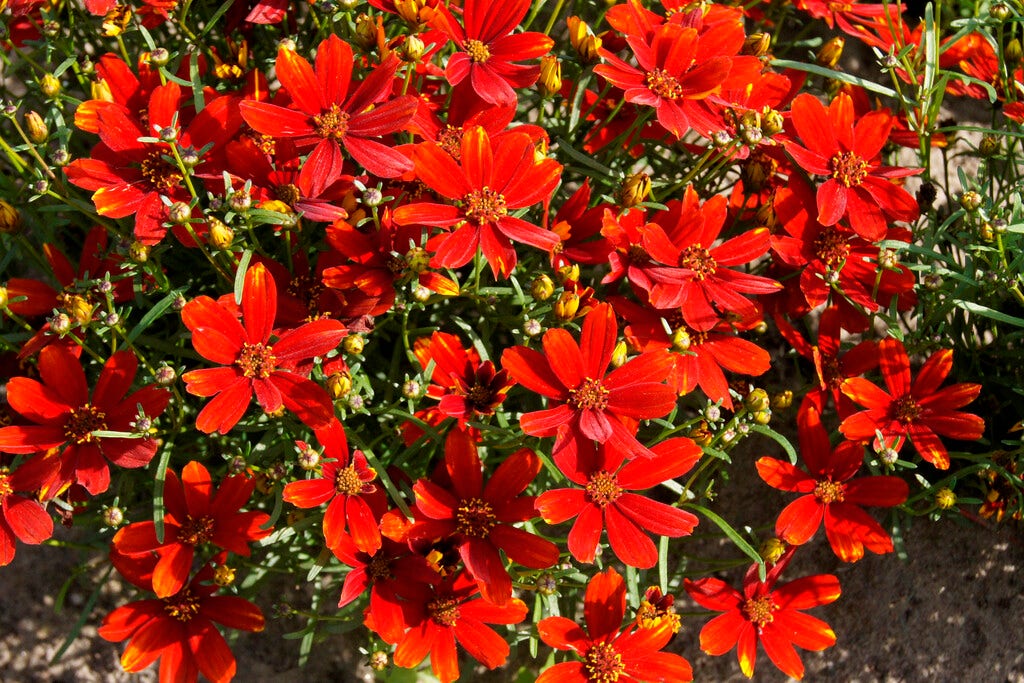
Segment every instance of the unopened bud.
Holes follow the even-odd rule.
[[[408,399],[414,399],[420,396],[422,388],[420,383],[413,379],[411,379],[404,382],[402,386],[402,396]]]
[[[649,174],[641,172],[632,175],[626,178],[622,184],[618,192],[619,205],[623,208],[628,208],[633,207],[643,202],[649,197],[651,190],[651,183]]]
[[[232,228],[216,217],[211,216],[207,218],[207,224],[209,232],[209,241],[211,245],[220,250],[228,250],[234,241],[234,232]]]
[[[109,102],[114,102],[114,98],[108,82],[104,79],[100,79],[92,83],[90,87],[92,99],[94,99]]]
[[[61,85],[58,79],[54,75],[47,73],[41,78],[39,83],[42,93],[49,98],[54,98],[60,94],[61,90]]]
[[[389,666],[390,660],[389,654],[386,651],[378,650],[372,653],[370,657],[369,664],[370,668],[376,671],[384,671]]]
[[[765,136],[772,136],[780,132],[783,128],[784,124],[784,120],[781,113],[776,110],[766,106],[762,112],[761,123],[761,129]]]
[[[361,354],[365,346],[365,341],[363,337],[359,335],[348,335],[342,342],[342,346],[345,352],[349,354],[356,355]]]
[[[618,368],[626,363],[628,356],[628,346],[624,341],[620,341],[615,345],[611,358],[611,362],[612,366]]]
[[[959,201],[962,208],[969,212],[975,212],[983,205],[983,199],[979,193],[972,190],[968,190],[961,194]]]
[[[16,233],[20,230],[22,222],[20,212],[15,207],[4,200],[0,199],[0,234],[12,234]]]
[[[538,593],[543,596],[547,596],[554,595],[557,591],[557,581],[553,574],[546,572],[540,574],[535,581],[535,586]]]
[[[845,41],[842,37],[836,36],[824,44],[819,50],[816,55],[816,63],[820,66],[827,68],[834,68],[838,62],[842,54],[845,43]]]
[[[170,55],[169,51],[161,47],[157,47],[149,55],[149,62],[151,66],[158,67],[163,67],[167,65],[170,59]]]
[[[531,294],[533,298],[542,301],[546,301],[554,294],[555,286],[551,278],[547,274],[542,274],[533,280],[531,284]]]
[[[689,429],[687,436],[699,445],[704,446],[709,445],[713,438],[713,434],[710,430],[707,421],[701,420],[694,426]]]
[[[541,323],[535,319],[528,319],[523,325],[523,333],[530,337],[535,337],[541,334],[543,330]]]
[[[538,82],[538,86],[541,93],[544,97],[549,97],[559,92],[562,87],[561,64],[560,60],[554,55],[549,54],[542,57],[540,67],[540,76]]]
[[[997,136],[992,134],[983,136],[979,144],[979,152],[982,157],[989,157],[995,155],[1001,150],[1001,139]]]
[[[150,247],[137,241],[135,241],[129,246],[128,255],[131,260],[137,263],[145,263],[148,259],[150,251]]]
[[[49,319],[50,328],[53,333],[63,336],[71,331],[71,318],[65,313],[57,313]]]
[[[116,506],[111,506],[103,509],[101,513],[101,519],[105,525],[112,528],[116,528],[122,525],[125,520],[123,510]]]
[[[556,277],[559,283],[563,286],[570,282],[578,282],[580,278],[580,268],[578,264],[574,264],[566,263],[558,268],[556,272]]]
[[[164,387],[172,385],[177,380],[177,374],[175,369],[171,366],[163,365],[157,369],[155,376],[155,380],[158,385]]]
[[[401,56],[404,62],[415,63],[421,59],[425,51],[426,47],[422,39],[415,35],[408,37],[401,47]]]
[[[217,565],[214,570],[214,582],[217,586],[226,587],[234,583],[236,577],[236,573],[235,569],[226,565]]]
[[[794,396],[792,390],[785,390],[771,397],[771,408],[774,410],[783,410],[789,408],[792,404]]]
[[[405,259],[408,269],[415,274],[419,274],[425,272],[429,267],[431,256],[426,250],[421,247],[413,247],[405,254]]]
[[[9,301],[9,296],[7,288],[3,286],[0,286],[0,310],[4,310],[7,306]]]
[[[671,339],[672,343],[672,350],[679,352],[685,352],[690,350],[692,343],[691,337],[687,330],[683,328],[679,328],[673,332]]]
[[[251,208],[252,204],[252,198],[250,192],[243,189],[231,193],[228,198],[228,204],[232,211],[239,212],[239,213],[244,212]]]
[[[47,126],[41,115],[33,109],[24,114],[25,129],[30,140],[36,144],[40,144],[46,141],[49,136],[49,131]]]
[[[1018,64],[1024,57],[1024,49],[1022,49],[1022,44],[1019,38],[1013,38],[1007,45],[1004,51],[1004,56],[1007,63],[1012,66]]]
[[[348,373],[339,372],[331,375],[326,379],[326,386],[330,395],[334,399],[339,399],[347,395],[352,390],[352,380]]]
[[[787,544],[780,538],[774,537],[765,541],[760,547],[758,553],[766,562],[774,564],[780,560],[787,548]]]
[[[770,399],[765,389],[755,388],[748,394],[744,400],[744,405],[748,411],[753,412],[763,411],[768,409],[770,405]]]
[[[564,292],[556,302],[553,307],[553,312],[556,318],[563,321],[572,320],[576,315],[579,309],[580,301],[579,296],[572,292]]]
[[[741,54],[759,57],[765,56],[769,52],[771,41],[771,35],[764,32],[757,32],[749,35],[745,40],[742,47]]]
[[[85,298],[79,295],[70,295],[64,299],[63,307],[78,324],[83,326],[91,323],[94,306],[88,302]]]
[[[297,460],[300,468],[306,471],[313,471],[319,466],[321,459],[319,452],[312,448],[306,447],[300,451]]]
[[[364,51],[371,51],[378,46],[378,22],[366,14],[360,14],[355,21],[355,29],[353,38],[353,42]]]
[[[938,508],[944,510],[948,510],[954,507],[957,502],[957,496],[950,488],[943,488],[935,493],[935,503]]]
[[[998,21],[1005,21],[1012,17],[1012,12],[1010,7],[1006,3],[1000,2],[990,5],[989,13],[992,18]]]

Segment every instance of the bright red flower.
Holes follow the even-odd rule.
[[[40,482],[33,482],[26,469],[19,468],[13,472],[7,467],[0,467],[0,567],[10,564],[14,560],[16,540],[33,545],[39,544],[50,538],[53,532],[53,520],[42,505],[36,500],[19,495],[15,491],[29,491],[38,488]]]
[[[920,169],[881,166],[880,155],[894,123],[894,118],[887,110],[871,112],[855,120],[853,101],[846,93],[840,93],[827,108],[814,96],[806,93],[796,96],[792,105],[792,125],[801,144],[790,142],[784,146],[797,165],[809,173],[828,178],[817,190],[818,221],[825,226],[832,226],[845,216],[855,232],[868,241],[877,241],[884,238],[889,221],[914,222],[920,213],[917,201],[909,192],[891,180],[917,174]]]
[[[357,450],[350,455],[343,428],[337,420],[332,420],[330,427],[317,433],[324,447],[324,454],[330,459],[323,463],[318,478],[287,483],[282,494],[284,500],[301,508],[317,507],[330,500],[324,515],[322,526],[326,545],[334,549],[347,528],[357,548],[371,554],[382,546],[378,522],[387,505],[383,495],[372,482],[376,477],[376,471],[369,467],[364,453]],[[297,442],[300,448],[307,449],[306,443]]]
[[[898,448],[902,446],[902,437],[908,438],[922,458],[940,469],[948,469],[950,463],[948,453],[939,436],[973,441],[981,438],[984,432],[985,421],[976,415],[956,410],[973,401],[980,394],[981,384],[957,383],[940,389],[939,386],[952,370],[952,351],[948,349],[933,353],[923,365],[912,384],[909,358],[903,343],[892,337],[879,342],[880,367],[888,391],[884,391],[864,378],[849,378],[842,383],[842,392],[857,404],[867,409],[845,418],[839,429],[848,439],[859,440],[874,439],[878,430],[886,440],[899,438]]]
[[[705,624],[700,633],[700,647],[707,654],[719,656],[736,647],[739,664],[744,675],[753,677],[758,641],[772,663],[788,676],[799,679],[803,677],[804,667],[793,645],[812,651],[825,650],[836,642],[835,634],[826,623],[800,611],[835,601],[841,593],[838,579],[831,575],[813,575],[775,586],[779,576],[789,562],[795,548],[791,548],[778,563],[769,569],[764,583],[758,579],[759,565],[753,564],[745,575],[742,592],[736,590],[721,580],[713,577],[685,581],[684,585],[691,598],[703,607],[723,613]]]
[[[198,548],[209,544],[245,557],[250,554],[249,544],[270,535],[272,529],[260,528],[269,521],[269,515],[256,511],[241,512],[240,508],[248,502],[256,485],[256,480],[242,475],[227,476],[215,490],[209,471],[200,463],[193,461],[184,466],[180,480],[172,470],[167,470],[164,491],[165,512],[163,541],[158,540],[155,523],[151,521],[136,522],[122,528],[114,536],[112,544],[120,554],[132,556],[157,554],[158,558],[152,576],[152,590],[160,597],[165,598],[180,592],[187,582]]]
[[[861,506],[891,507],[902,503],[908,498],[909,488],[905,480],[895,476],[873,476],[853,478],[863,464],[864,448],[861,443],[844,441],[833,449],[816,407],[808,403],[799,416],[800,453],[807,467],[807,473],[787,462],[767,457],[760,458],[756,464],[759,475],[768,484],[777,489],[806,494],[792,502],[780,513],[776,523],[776,535],[788,544],[801,545],[809,541],[823,523],[828,540],[835,554],[846,562],[855,562],[863,557],[865,549],[881,554],[893,551],[892,540],[882,527],[863,510]]]
[[[549,52],[555,42],[542,32],[511,33],[521,23],[531,5],[531,0],[466,0],[463,4],[463,24],[458,21],[444,3],[438,4],[432,23],[439,30],[447,34],[460,50],[450,57],[445,68],[445,76],[450,84],[457,86],[468,79],[468,86],[477,96],[489,103],[500,106],[514,106],[517,100],[514,88],[530,87],[539,77],[539,65],[526,66],[515,62],[538,58]]]
[[[691,468],[702,455],[702,450],[688,438],[674,438],[653,446],[654,457],[633,460],[623,466],[625,455],[620,451],[603,446],[595,447],[592,442],[572,442],[556,454],[556,463],[568,479],[579,487],[549,490],[537,497],[537,509],[546,523],[557,524],[576,518],[568,537],[568,549],[578,562],[593,563],[603,528],[607,528],[609,544],[616,557],[629,566],[646,569],[655,565],[659,553],[646,532],[672,537],[688,536],[699,521],[690,513],[632,492],[648,489],[680,476]]]
[[[547,617],[538,623],[538,634],[546,644],[558,650],[570,650],[577,654],[581,660],[560,663],[545,669],[537,679],[537,683],[606,683],[612,681],[661,681],[667,683],[677,683],[693,680],[691,665],[682,656],[661,651],[674,636],[672,622],[666,620],[651,628],[628,626],[623,630],[622,623],[626,608],[626,581],[610,566],[605,572],[596,575],[588,583],[584,601],[585,630],[574,621],[560,616]]]
[[[636,440],[636,420],[657,418],[668,414],[675,407],[677,397],[674,390],[662,382],[671,367],[671,358],[666,351],[651,351],[635,357],[606,375],[617,339],[617,325],[612,307],[601,303],[585,316],[579,345],[565,329],[549,329],[543,336],[544,353],[520,346],[507,349],[502,356],[502,366],[525,388],[549,398],[549,409],[524,414],[520,418],[520,425],[525,433],[538,437],[556,436],[554,451],[560,450],[570,439],[593,439],[629,456],[652,457],[654,453]]]
[[[455,231],[436,238],[436,252],[432,265],[455,268],[468,263],[480,247],[495,277],[507,277],[516,265],[517,256],[511,240],[548,250],[560,242],[556,234],[511,215],[513,211],[548,200],[560,180],[562,165],[552,159],[535,160],[535,146],[528,135],[512,132],[503,134],[493,141],[483,127],[477,126],[465,131],[461,143],[461,161],[457,162],[437,144],[428,141],[417,146],[414,155],[417,176],[429,187],[443,197],[461,202],[460,206],[429,203],[406,204],[396,209],[393,220],[400,225],[421,225],[443,227],[459,225]]]
[[[7,400],[13,409],[33,424],[0,427],[0,453],[32,453],[57,449],[56,453],[33,456],[46,459],[47,476],[40,486],[48,499],[72,484],[79,483],[93,496],[106,491],[110,483],[110,473],[106,460],[120,467],[137,468],[148,464],[158,449],[158,441],[148,435],[149,423],[165,411],[170,399],[170,392],[150,384],[128,395],[139,363],[131,351],[118,351],[107,360],[94,389],[90,392],[82,364],[76,355],[61,344],[45,347],[39,354],[39,371],[42,382],[24,377],[13,378],[7,385]],[[124,437],[94,436],[98,430],[142,435]]]
[[[345,333],[345,327],[336,320],[320,319],[283,333],[276,342],[270,344],[277,308],[277,295],[273,278],[262,264],[256,263],[246,272],[241,305],[245,324],[240,323],[233,311],[207,296],[200,296],[187,303],[182,312],[182,319],[192,333],[192,343],[201,356],[226,367],[195,370],[183,374],[188,393],[199,396],[215,396],[197,416],[197,428],[206,433],[217,431],[227,433],[241,419],[254,395],[265,412],[272,413],[286,406],[313,430],[325,426],[334,416],[333,403],[325,390],[308,378],[309,370],[300,371],[299,365],[336,347]]]
[[[394,52],[379,65],[350,93],[354,58],[350,45],[333,34],[319,45],[315,67],[293,50],[280,49],[276,61],[276,73],[293,106],[289,107],[249,100],[240,103],[242,117],[254,130],[277,137],[294,138],[299,149],[314,146],[299,175],[309,177],[313,195],[339,178],[343,166],[342,148],[369,172],[380,177],[396,177],[411,169],[409,159],[376,138],[403,130],[416,111],[417,101],[414,96],[400,96],[389,100],[392,81],[401,61]]]
[[[99,635],[108,641],[117,642],[130,639],[121,658],[122,668],[133,673],[142,670],[160,658],[159,680],[193,683],[202,675],[214,683],[226,683],[234,677],[236,670],[235,657],[214,622],[235,629],[258,632],[264,629],[264,617],[259,608],[244,598],[227,595],[214,595],[219,586],[211,582],[214,574],[212,567],[207,564],[191,581],[173,594],[160,599],[148,599],[123,605],[107,615],[98,631]],[[148,589],[141,577],[128,576],[129,580]]]
[[[451,491],[427,479],[421,479],[413,486],[417,508],[423,516],[408,529],[408,539],[451,539],[469,573],[477,582],[484,599],[499,605],[507,604],[512,594],[512,580],[498,551],[503,551],[514,562],[533,569],[543,569],[556,564],[559,556],[558,548],[554,543],[511,525],[536,518],[535,497],[520,495],[540,471],[541,461],[530,449],[523,449],[506,458],[485,484],[476,445],[465,432],[454,430],[448,434],[445,446],[445,466],[451,481]]]
[[[898,25],[902,22],[900,15],[907,7],[902,4],[874,4],[862,3],[857,0],[847,0],[840,2],[831,0],[797,0],[794,4],[800,9],[805,11],[815,18],[823,19],[830,29],[837,25],[846,33],[886,52],[891,46],[891,42],[880,40],[867,29],[877,25],[894,24]]]

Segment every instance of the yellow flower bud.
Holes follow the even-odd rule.
[[[748,411],[756,413],[760,411],[764,411],[768,409],[770,405],[770,400],[767,392],[763,389],[758,388],[751,391],[744,400],[744,405]]]
[[[836,36],[824,44],[819,50],[816,55],[816,63],[820,66],[827,68],[834,68],[838,62],[842,54],[845,43],[845,41],[842,37]]]
[[[612,366],[618,368],[626,363],[628,355],[628,345],[623,341],[619,341],[615,347],[611,359]]]
[[[765,56],[769,51],[771,40],[771,35],[763,32],[758,32],[750,35],[745,39],[741,54],[759,57]]]
[[[765,541],[759,548],[759,555],[767,562],[774,564],[780,559],[787,549],[787,544],[781,539],[774,537]]]
[[[94,309],[94,306],[83,297],[79,295],[65,295],[63,302],[63,307],[68,313],[79,325],[84,326],[91,322]]]
[[[401,47],[400,52],[401,57],[405,62],[414,63],[418,62],[422,57],[425,51],[425,45],[422,39],[415,35],[408,37]]]
[[[543,96],[548,97],[560,92],[562,86],[561,67],[561,61],[554,55],[549,55],[542,56],[540,67],[540,76],[538,82],[538,86],[540,91]]]
[[[348,335],[342,342],[342,346],[345,352],[349,354],[356,355],[361,354],[365,346],[365,341],[363,337],[359,335]]]
[[[771,397],[771,408],[774,410],[781,410],[789,408],[792,404],[793,400],[793,392],[790,390],[786,390]]]
[[[44,143],[49,136],[49,131],[47,126],[41,115],[37,111],[30,110],[24,114],[24,121],[27,134],[29,138],[33,143],[38,144]]]
[[[92,99],[100,100],[108,102],[113,102],[114,100],[111,89],[108,82],[104,79],[100,79],[90,84],[90,87]]]
[[[121,35],[127,28],[131,21],[132,15],[132,10],[130,5],[126,4],[119,4],[106,14],[101,25],[103,31],[103,35],[107,37],[115,37]]]
[[[19,211],[15,207],[4,200],[0,199],[0,234],[12,234],[18,232],[21,226],[21,216]]]
[[[207,223],[209,231],[209,240],[211,245],[220,250],[226,250],[230,248],[234,238],[234,232],[232,228],[219,219],[211,216],[207,218]]]
[[[0,286],[0,310],[6,309],[9,301],[9,296],[7,288],[3,286]]]
[[[345,396],[351,391],[352,385],[352,381],[350,375],[346,372],[340,372],[330,375],[326,380],[326,384],[328,391],[333,399],[339,399]]]
[[[625,179],[620,188],[618,193],[619,205],[623,208],[628,208],[633,207],[643,202],[649,197],[651,190],[651,182],[648,174],[642,172],[631,175]]]
[[[553,310],[555,317],[560,320],[565,321],[572,320],[576,315],[579,309],[580,301],[578,295],[572,292],[563,292],[554,305]]]
[[[700,422],[689,430],[687,436],[697,443],[699,445],[704,446],[708,445],[712,441],[713,435],[708,427],[708,423],[702,419]]]
[[[235,581],[236,573],[235,569],[225,565],[217,565],[214,570],[214,581],[216,585],[223,587],[230,586]]]
[[[135,241],[130,246],[128,252],[129,258],[136,263],[145,263],[148,259],[150,251],[150,247],[141,243],[142,242]]]
[[[550,298],[554,294],[555,286],[551,278],[547,274],[542,274],[533,280],[531,284],[531,295],[536,299],[540,301],[544,301]]]
[[[944,510],[948,510],[954,507],[957,502],[957,496],[950,488],[943,488],[936,492],[935,497],[936,506],[940,509]]]
[[[49,98],[54,98],[61,93],[61,85],[58,79],[54,75],[47,73],[41,78],[39,83],[42,93]]]

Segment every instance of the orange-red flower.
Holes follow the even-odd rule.
[[[956,410],[973,401],[980,394],[981,384],[958,383],[939,389],[940,385],[952,370],[952,351],[948,349],[931,354],[911,383],[910,361],[903,343],[893,338],[887,338],[879,343],[880,365],[887,392],[864,378],[848,378],[842,384],[843,393],[866,410],[850,415],[840,424],[840,430],[848,439],[861,440],[874,439],[878,430],[889,445],[891,439],[900,439],[897,448],[902,447],[902,437],[909,439],[921,457],[940,469],[948,469],[950,463],[948,453],[939,436],[975,441],[982,437],[985,424],[981,417]]]
[[[442,332],[434,332],[431,337],[418,339],[414,344],[413,352],[424,369],[433,361],[434,365],[426,395],[439,401],[438,409],[447,416],[456,418],[462,426],[466,421],[482,416],[492,415],[497,407],[504,401],[509,390],[514,384],[506,370],[496,370],[492,361],[481,361],[479,354],[472,346],[465,348],[457,336]]]
[[[546,644],[556,649],[573,651],[581,659],[557,664],[544,670],[537,679],[537,683],[606,683],[612,681],[656,681],[675,683],[693,680],[691,665],[682,656],[661,651],[674,636],[673,623],[669,620],[661,621],[651,628],[629,626],[621,628],[626,609],[626,583],[613,568],[608,569],[589,580],[584,600],[585,629],[570,619],[559,616],[545,618],[538,623],[538,634]]]
[[[195,370],[183,374],[188,393],[199,396],[215,396],[198,414],[196,425],[200,431],[227,433],[241,419],[254,395],[265,412],[271,413],[286,407],[313,429],[324,427],[334,417],[333,404],[325,390],[309,379],[309,360],[336,348],[346,329],[337,320],[319,319],[283,333],[274,344],[270,342],[277,309],[277,295],[274,280],[264,265],[257,263],[246,272],[241,302],[244,324],[240,323],[233,311],[207,296],[200,296],[187,303],[182,312],[182,319],[192,333],[192,343],[201,356],[226,367]]]
[[[39,482],[31,481],[29,470],[20,468],[12,472],[9,467],[0,467],[0,567],[10,564],[15,555],[15,543],[17,539],[23,543],[35,545],[47,540],[53,533],[53,520],[41,504],[30,497],[19,495],[17,491],[27,492],[39,488]]]

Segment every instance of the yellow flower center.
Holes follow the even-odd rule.
[[[433,621],[440,626],[451,627],[457,623],[460,615],[458,602],[450,598],[436,598],[427,604],[427,612]]]
[[[178,533],[178,540],[182,543],[194,546],[209,542],[212,538],[214,529],[214,519],[208,516],[203,516],[197,519],[193,518],[191,515],[187,515],[184,523],[181,527]]]
[[[9,469],[7,468],[0,468],[0,500],[2,500],[13,492],[13,487],[10,482]]]
[[[621,496],[622,491],[617,482],[617,476],[604,470],[601,470],[591,476],[585,488],[585,493],[588,499],[593,503],[603,508],[617,500]]]
[[[465,49],[470,58],[473,63],[482,64],[489,60],[491,53],[487,45],[476,39],[470,39],[465,42]]]
[[[173,618],[181,622],[188,622],[199,612],[200,606],[200,600],[192,594],[190,590],[186,588],[174,596],[163,599],[164,605],[164,610]]]
[[[503,195],[493,191],[486,186],[479,190],[473,190],[463,198],[466,216],[480,225],[494,222],[499,218],[508,214],[506,201]]]
[[[829,164],[832,173],[832,177],[846,187],[860,186],[868,174],[868,162],[858,155],[852,152],[840,152],[832,157]]]
[[[363,483],[354,465],[350,464],[349,466],[337,470],[335,477],[335,489],[339,494],[348,495],[357,495],[363,490]]]
[[[583,381],[578,387],[569,391],[570,397],[568,401],[569,405],[578,410],[592,409],[599,410],[604,410],[607,406],[609,393],[608,389],[604,387],[600,379],[594,379],[587,377]]]
[[[586,678],[592,683],[615,683],[624,672],[625,668],[621,656],[613,645],[608,643],[596,643],[583,655],[582,659]]]
[[[320,114],[313,117],[315,131],[317,135],[323,138],[332,138],[337,141],[341,141],[347,132],[350,115],[346,112],[342,111],[339,105],[333,103],[328,110]]]
[[[645,74],[645,80],[648,87],[652,92],[662,98],[670,100],[675,100],[683,97],[683,91],[681,86],[676,78],[662,69],[657,68]]]
[[[464,132],[461,126],[454,126],[447,124],[439,132],[437,138],[437,143],[439,147],[451,156],[457,161],[461,161],[461,143]]]
[[[459,505],[455,512],[455,519],[458,532],[470,537],[481,538],[486,538],[491,530],[498,522],[490,504],[480,499],[473,498],[461,500]]]
[[[899,398],[894,401],[891,408],[893,418],[901,422],[906,425],[913,423],[921,415],[921,408],[915,401],[912,396],[907,395]]]
[[[140,170],[143,176],[152,189],[165,193],[178,186],[181,182],[183,177],[177,168],[167,161],[159,151],[153,151],[140,163]]]
[[[771,623],[774,619],[773,613],[778,609],[778,605],[773,601],[771,595],[766,595],[761,597],[751,599],[746,601],[743,605],[742,609],[749,620],[756,625],[759,629]]]
[[[261,343],[244,343],[238,359],[234,362],[242,369],[244,377],[266,379],[271,375],[276,366],[276,358],[273,354],[271,348]]]
[[[813,245],[815,256],[830,270],[836,270],[840,269],[848,257],[850,250],[849,242],[839,231],[830,226],[825,228],[815,239]]]
[[[842,502],[845,497],[845,487],[842,483],[827,480],[819,481],[816,485],[813,494],[818,501],[823,504],[828,504],[836,502]]]
[[[91,404],[86,404],[76,409],[72,410],[64,426],[65,437],[70,441],[79,445],[93,442],[97,439],[92,435],[93,431],[106,429],[105,414]]]
[[[703,248],[699,243],[685,248],[681,253],[679,261],[680,267],[693,271],[695,280],[702,281],[716,272],[717,268],[717,262],[707,249]]]

